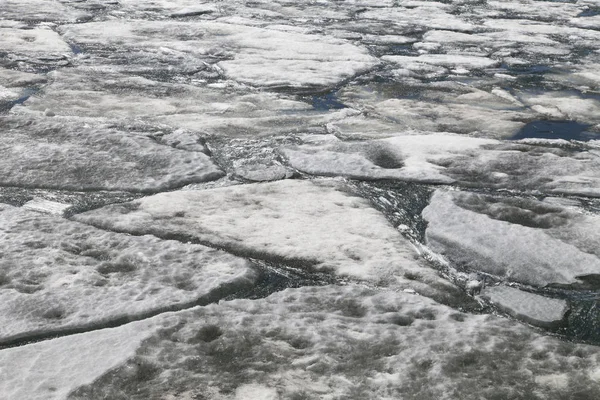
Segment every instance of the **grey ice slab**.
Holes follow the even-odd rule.
[[[597,375],[599,350],[594,346],[565,342],[557,338],[541,335],[514,321],[487,315],[464,314],[436,303],[426,297],[388,290],[371,289],[351,284],[346,286],[306,287],[282,291],[263,299],[229,301],[171,315],[163,323],[164,329],[153,334],[139,346],[135,356],[93,382],[73,390],[69,399],[134,398],[192,398],[196,397],[244,399],[311,398],[375,399],[400,398],[470,399],[518,396],[556,400],[567,398],[573,392],[592,398],[600,391]]]
[[[3,133],[0,145],[0,167],[4,172],[0,177],[0,184],[7,186],[48,188],[84,191],[95,190],[121,190],[137,192],[154,192],[182,186],[191,183],[202,182],[219,178],[224,174],[204,153],[180,150],[158,143],[154,140],[141,134],[129,133],[99,125],[80,124],[77,120],[46,117],[35,118],[17,117],[2,117],[0,121]]]
[[[426,233],[426,242],[433,250],[443,254],[456,264],[496,275],[509,280],[538,286],[557,285],[579,285],[589,277],[597,277],[600,273],[600,253],[596,247],[600,237],[600,218],[595,215],[586,215],[556,204],[524,199],[492,197],[468,193],[439,190],[434,193],[429,204],[423,211],[423,216],[428,223]]]
[[[166,125],[175,129],[182,128],[198,133],[213,134],[228,136],[264,136],[294,132],[321,132],[326,123],[340,119],[352,112],[348,110],[317,111],[308,103],[287,95],[282,95],[256,90],[227,81],[197,86],[160,81],[121,73],[118,67],[110,65],[59,70],[49,74],[53,82],[40,93],[31,97],[21,106],[13,109],[13,113],[38,115],[48,110],[58,116],[78,117],[121,124],[128,123],[133,125],[142,122],[154,127]],[[189,144],[189,139],[175,132],[164,138],[167,143]]]
[[[104,231],[76,222],[34,211],[29,208],[19,208],[0,204],[0,246],[2,253],[0,264],[0,343],[48,336],[52,334],[85,330],[122,323],[166,311],[192,306],[200,302],[214,301],[235,290],[252,284],[255,275],[246,261],[223,252],[198,245],[162,240],[152,236],[133,236]]]
[[[564,320],[566,314],[569,309],[567,302],[564,300],[550,298],[506,286],[496,286],[486,288],[481,292],[481,296],[498,306],[502,310],[518,319],[522,320],[536,326],[547,328],[551,328],[559,326]]]

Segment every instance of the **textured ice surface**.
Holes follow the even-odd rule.
[[[89,19],[91,15],[82,10],[73,7],[69,7],[67,3],[76,4],[78,2],[73,2],[50,0],[4,0],[0,5],[0,19],[40,22],[46,21],[50,22],[75,22],[79,20],[84,20]]]
[[[328,113],[315,111],[311,105],[293,98],[249,89],[231,82],[198,86],[159,81],[152,79],[120,73],[115,66],[106,65],[102,67],[84,67],[60,70],[50,74],[54,82],[39,95],[31,97],[24,105],[12,110],[20,114],[38,114],[48,110],[59,116],[77,117],[132,125],[147,124],[153,127],[165,125],[177,128],[185,128],[194,132],[232,136],[269,135],[301,131],[323,131],[322,125],[349,115],[345,109]]]
[[[285,147],[280,150],[291,166],[303,172],[319,175],[340,175],[360,179],[395,179],[431,183],[456,183],[467,186],[482,186],[529,191],[533,190],[554,193],[565,193],[600,196],[600,188],[597,151],[595,146],[585,147],[569,146],[566,141],[541,140],[510,144],[505,144],[500,141],[447,134],[437,134],[425,135],[416,134],[396,136],[387,139],[353,142],[343,142],[334,138],[322,143]]]
[[[68,120],[56,118],[31,118],[2,117],[0,121],[3,131],[0,147],[0,165],[4,172],[0,177],[0,184],[9,186],[55,188],[74,190],[122,190],[150,192],[173,188],[196,182],[201,182],[218,178],[223,175],[206,154],[175,149],[169,146],[159,144],[154,140],[141,134],[129,133],[99,125],[80,126]]]
[[[197,55],[200,61],[212,55],[228,58],[219,62],[217,66],[224,71],[225,75],[241,82],[259,86],[301,88],[305,87],[314,88],[333,86],[341,81],[370,68],[378,62],[364,50],[344,41],[320,36],[240,25],[205,21],[201,23],[129,20],[125,21],[95,22],[70,26],[64,36],[82,45],[120,46],[132,50],[142,48],[160,53],[172,51],[174,55]]]
[[[274,398],[374,399],[393,398],[420,399],[489,399],[493,398],[566,399],[574,392],[581,398],[593,398],[600,388],[597,376],[600,354],[596,347],[565,342],[538,334],[510,320],[484,315],[463,314],[418,295],[368,289],[350,284],[344,287],[309,287],[286,290],[256,301],[235,300],[176,314],[170,317],[169,325],[144,342],[134,358],[95,381],[72,392],[69,399],[141,398],[192,398],[200,396],[216,399]]]
[[[416,253],[411,244],[389,225],[383,216],[369,206],[365,200],[344,193],[330,184],[305,181],[286,180],[272,183],[244,185],[201,191],[176,191],[143,198],[130,203],[109,206],[74,216],[76,220],[107,229],[140,234],[153,234],[160,237],[185,237],[223,247],[258,258],[276,258],[313,264],[318,268],[328,268],[345,275],[376,280],[388,280],[409,271],[428,273],[416,261]]]
[[[63,40],[60,35],[49,28],[21,29],[0,28],[0,35],[2,38],[2,50],[13,53],[38,54],[42,53],[53,54],[70,53],[71,49]]]
[[[71,391],[83,385],[90,384],[109,370],[120,366],[133,356],[143,340],[152,335],[160,326],[157,319],[130,323],[121,327],[90,332],[23,346],[0,350],[0,398],[7,400],[61,400],[67,398]]]
[[[104,231],[79,223],[13,206],[0,205],[0,247],[4,250],[0,264],[0,342],[66,331],[109,325],[118,321],[124,322],[162,311],[179,308],[196,302],[214,300],[252,282],[254,275],[244,260],[204,246],[163,240],[150,236],[138,237]]]
[[[428,223],[426,238],[428,245],[457,264],[475,270],[484,271],[510,280],[538,286],[556,284],[567,285],[581,283],[577,278],[600,275],[600,254],[596,245],[600,239],[600,221],[598,217],[581,214],[563,207],[534,200],[493,198],[475,194],[439,190],[435,192],[428,207],[424,209],[423,216]]]
[[[483,290],[481,296],[495,304],[502,310],[518,319],[525,321],[533,325],[552,328],[558,326],[564,319],[569,308],[565,300],[555,299],[549,298],[506,286],[493,286]]]

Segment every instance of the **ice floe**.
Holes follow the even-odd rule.
[[[143,340],[151,336],[160,326],[156,319],[131,323],[117,328],[100,330],[7,349],[0,350],[1,357],[0,366],[0,397],[6,400],[28,399],[33,400],[60,400],[68,398],[70,392],[83,385],[90,384],[111,369],[119,367],[134,355]]]
[[[548,328],[555,328],[564,323],[565,316],[569,309],[567,302],[565,300],[549,298],[541,295],[527,292],[507,286],[493,286],[483,290],[481,296],[495,304],[502,310],[516,318],[537,326]]]
[[[104,231],[79,223],[32,211],[30,207],[18,208],[0,204],[1,221],[0,240],[3,249],[2,270],[0,277],[0,343],[63,332],[79,331],[147,317],[153,314],[216,300],[253,282],[255,275],[245,260],[199,245],[160,240],[151,236],[137,237]]]
[[[37,95],[30,97],[22,106],[12,109],[15,114],[40,114],[49,109],[57,116],[77,117],[123,124],[150,126],[156,131],[156,126],[169,126],[176,130],[180,128],[191,130],[193,134],[213,134],[231,136],[261,136],[295,132],[323,132],[326,123],[340,119],[352,114],[352,110],[317,111],[308,103],[288,96],[254,90],[228,82],[200,86],[159,81],[121,73],[112,66],[96,67],[83,67],[57,71],[49,74],[53,82]],[[169,141],[174,142],[173,136]]]
[[[224,175],[206,154],[175,149],[158,143],[150,137],[100,126],[80,126],[58,118],[35,119],[11,117],[1,117],[0,124],[3,129],[3,138],[0,144],[0,151],[3,156],[0,163],[4,172],[0,178],[0,184],[9,186],[49,188],[73,190],[123,190],[139,192],[153,192],[182,186],[186,184],[216,179]]]
[[[465,186],[488,187],[526,191],[600,196],[600,178],[598,171],[597,149],[593,145],[580,147],[563,140],[526,140],[519,142],[507,143],[494,140],[447,134],[414,134],[397,136],[378,140],[346,142],[333,138],[328,142],[317,145],[308,143],[303,145],[283,147],[280,151],[292,167],[309,174],[330,176],[339,175],[359,179],[394,179],[427,183],[453,183]]]
[[[600,238],[598,217],[581,214],[559,206],[538,201],[515,198],[499,198],[461,192],[450,192],[439,190],[434,193],[429,205],[423,211],[423,216],[427,222],[426,239],[428,246],[446,256],[457,265],[499,276],[505,279],[537,286],[558,285],[582,285],[588,277],[593,278],[600,273],[600,254],[594,245]]]

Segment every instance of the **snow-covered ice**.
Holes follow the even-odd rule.
[[[525,140],[521,142],[505,143],[495,140],[448,134],[435,134],[423,135],[418,133],[410,135],[399,135],[386,139],[350,142],[333,138],[323,144],[315,145],[309,143],[297,146],[285,146],[280,150],[291,166],[306,173],[329,176],[341,175],[357,179],[394,179],[427,183],[455,183],[462,186],[489,187],[515,190],[600,196],[597,150],[595,146],[569,146],[567,141],[537,140]]]
[[[364,200],[344,192],[334,184],[293,180],[285,180],[272,183],[251,184],[197,191],[174,191],[143,198],[130,203],[113,205],[76,215],[75,220],[106,229],[137,234],[152,234],[164,238],[181,236],[218,246],[253,257],[297,261],[319,268],[330,269],[342,275],[383,281],[387,281],[408,272],[426,275],[431,273],[429,269],[420,267],[414,247],[405,239],[376,211]]]
[[[598,295],[600,268],[600,38],[598,0],[555,1],[539,0],[345,0],[2,0],[0,4],[0,399],[399,399],[492,399],[579,400],[600,398],[600,354],[596,345],[600,342]]]
[[[80,223],[22,208],[0,205],[0,246],[3,250],[0,279],[0,343],[18,339],[106,326],[119,321],[125,322],[164,311],[186,307],[195,303],[213,301],[253,282],[255,274],[246,261],[223,252],[199,245],[161,240],[151,236],[133,236],[103,231]]]
[[[205,153],[180,150],[158,143],[150,137],[141,134],[131,133],[101,125],[73,125],[68,119],[50,118],[0,117],[3,134],[0,144],[0,165],[5,173],[0,176],[0,184],[8,186],[52,188],[74,190],[125,190],[141,192],[153,192],[182,186],[186,184],[216,179],[224,175]]]

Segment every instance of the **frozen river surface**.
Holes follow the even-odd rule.
[[[3,0],[0,4],[0,400],[101,399],[219,400],[223,399],[590,400],[600,399],[600,2],[596,0],[548,1],[271,0]]]

